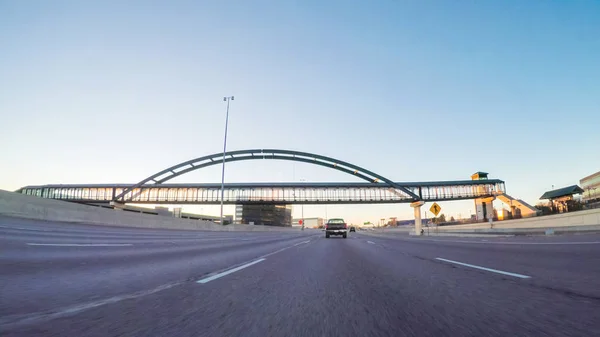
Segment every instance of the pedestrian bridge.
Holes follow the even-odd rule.
[[[386,184],[360,183],[310,183],[228,183],[224,185],[224,204],[338,204],[411,203],[413,199],[401,194]],[[221,184],[157,184],[133,189],[134,198],[128,199],[127,203],[146,204],[221,204]],[[491,197],[498,191],[504,192],[504,182],[497,179],[484,180],[441,181],[437,182],[395,182],[415,194],[423,201],[448,201]],[[19,190],[20,193],[54,199],[85,203],[108,203],[132,185],[126,184],[78,184],[74,185],[54,185],[26,186]]]
[[[223,204],[343,204],[404,203],[459,200],[491,197],[505,191],[504,181],[496,179],[421,182],[397,182],[353,164],[328,157],[304,152],[270,149],[232,151],[225,153],[224,162],[231,162],[245,160],[287,160],[307,163],[326,167],[349,174],[366,182],[268,183],[228,183],[224,185]],[[27,186],[18,190],[19,193],[54,199],[85,203],[108,203],[167,204],[219,204],[221,200],[221,184],[168,184],[167,181],[186,173],[223,162],[223,153],[218,153],[184,162],[161,171],[135,184],[78,184]]]

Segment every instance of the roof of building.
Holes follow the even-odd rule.
[[[584,190],[577,185],[574,185],[570,186],[545,192],[540,198],[541,199],[553,199],[565,196],[576,194],[580,194],[584,192]]]
[[[471,175],[471,179],[474,180],[487,180],[488,178],[488,173],[486,172],[478,171]]]
[[[581,183],[583,184],[584,181],[588,180],[597,176],[600,176],[600,171],[597,172],[592,174],[581,179],[580,182]]]

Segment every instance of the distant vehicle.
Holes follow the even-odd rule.
[[[329,219],[325,227],[326,234],[326,238],[328,238],[332,235],[341,235],[344,237],[342,238],[347,238],[348,226],[346,222],[342,219],[338,218],[338,219]]]
[[[356,228],[353,226],[351,226],[349,230],[349,232],[356,232]]]

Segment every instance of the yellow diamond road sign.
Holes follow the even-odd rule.
[[[436,203],[435,203],[431,206],[430,211],[436,216],[440,213],[441,209],[441,207]]]

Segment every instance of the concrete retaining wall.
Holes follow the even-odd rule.
[[[472,234],[485,235],[491,234],[506,235],[545,234],[548,229],[552,233],[583,232],[600,232],[600,209],[587,210],[554,215],[529,218],[514,220],[498,221],[493,223],[493,228],[490,228],[490,223],[480,223],[437,227],[433,226],[428,228],[424,226],[423,229],[426,235],[444,235],[461,234],[461,236]],[[374,232],[382,232],[414,235],[414,226],[404,226],[395,228],[377,228]]]
[[[209,221],[193,220],[145,214],[134,213],[120,210],[116,210],[61,201],[36,197],[0,190],[0,215],[49,221],[55,221],[126,227],[173,229],[216,231],[285,231],[296,230],[291,228],[267,226],[233,225],[223,226]]]
[[[499,221],[493,223],[493,228],[504,229],[547,228],[557,228],[573,226],[591,226],[600,225],[600,209],[593,209],[591,210],[587,210],[561,214],[528,218],[523,219]],[[470,229],[490,229],[490,223],[478,223],[476,224],[471,224],[447,226],[443,226],[438,228],[441,231],[461,229],[461,230]]]
[[[514,220],[510,220],[494,222],[492,227],[487,223],[483,223],[459,225],[437,227],[429,227],[430,234],[500,234],[521,235],[534,234],[557,233],[580,232],[596,232],[600,231],[600,209],[593,209],[568,213]]]

